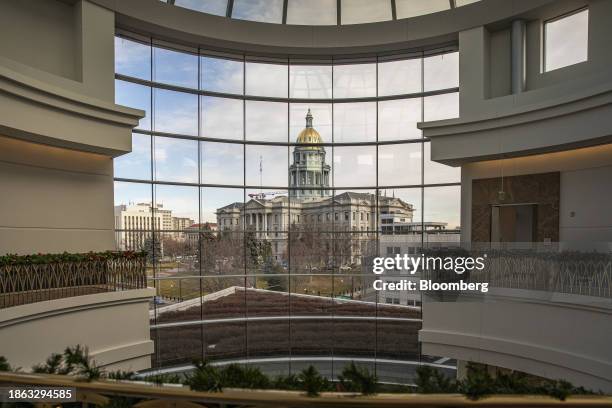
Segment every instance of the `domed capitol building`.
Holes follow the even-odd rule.
[[[326,151],[323,139],[319,133],[313,126],[313,117],[309,108],[306,117],[306,126],[299,134],[292,154],[293,162],[289,167],[289,196],[279,195],[272,198],[266,198],[280,192],[250,194],[251,199],[245,203],[237,202],[219,208],[216,212],[219,231],[252,231],[257,239],[268,240],[271,244],[273,260],[282,261],[288,259],[287,248],[288,230],[303,236],[311,233],[322,234],[344,247],[341,257],[341,263],[360,263],[361,257],[375,252],[377,230],[386,235],[405,235],[418,235],[421,230],[421,222],[412,222],[415,209],[413,205],[393,196],[387,196],[385,191],[377,195],[369,192],[344,192],[333,195],[330,187],[331,167],[326,161]],[[445,230],[446,223],[429,222],[426,229]],[[380,215],[380,229],[377,223],[377,207]]]

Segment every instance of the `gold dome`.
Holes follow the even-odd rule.
[[[298,144],[319,144],[323,143],[322,137],[320,135],[312,126],[313,117],[309,108],[306,118],[306,127],[302,130],[298,136],[297,141]],[[311,149],[317,149],[320,147],[314,146],[308,146],[304,148]]]
[[[297,139],[297,143],[307,144],[316,143],[324,143],[319,133],[315,129],[311,127],[307,127],[300,132]]]

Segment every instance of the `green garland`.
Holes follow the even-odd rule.
[[[9,254],[0,256],[0,266],[43,264],[68,263],[87,262],[130,259],[134,259],[146,257],[146,251],[107,251],[103,252],[75,253],[66,252],[59,254],[44,254],[40,253],[36,254],[26,255]]]

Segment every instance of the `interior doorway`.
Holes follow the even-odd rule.
[[[530,204],[519,204],[493,205],[491,209],[491,242],[533,242],[537,241],[537,204],[528,203]]]

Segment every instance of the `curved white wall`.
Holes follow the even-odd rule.
[[[127,370],[134,371],[151,368],[151,355],[154,349],[153,342],[150,338],[148,305],[155,289],[143,289],[95,294],[45,301],[2,309],[0,315],[0,355],[4,355],[13,367],[20,367],[25,371],[29,371],[33,365],[42,363],[53,353],[61,353],[68,346],[80,345],[88,347],[90,355],[97,365],[109,370]]]
[[[609,348],[612,343],[612,299],[592,299],[592,303],[587,304],[584,297],[569,295],[561,295],[554,297],[549,294],[533,292],[521,298],[514,291],[506,290],[505,294],[510,296],[490,295],[483,297],[465,297],[451,303],[423,301],[423,328],[419,333],[423,353],[443,356],[516,370],[553,379],[564,379],[592,390],[612,392],[612,356]]]

